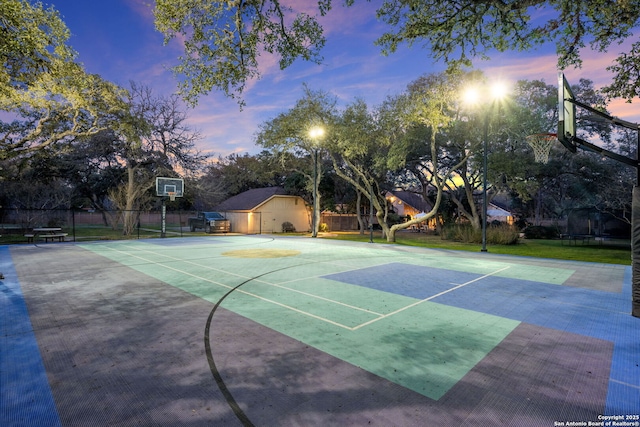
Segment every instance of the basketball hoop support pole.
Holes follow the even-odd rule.
[[[161,218],[161,238],[165,238],[166,236],[166,197],[162,197]]]
[[[640,128],[636,127],[637,133],[636,170],[637,174],[636,179],[636,184],[633,189],[632,198],[632,239],[631,243],[632,257],[632,316],[640,318]]]

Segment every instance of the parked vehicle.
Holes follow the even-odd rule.
[[[230,221],[218,212],[198,212],[197,216],[189,218],[188,222],[191,231],[193,232],[197,229],[203,229],[207,233],[218,232],[227,233],[231,231]]]

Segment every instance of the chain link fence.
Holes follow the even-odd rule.
[[[59,235],[65,236],[58,240],[70,241],[86,241],[136,239],[162,237],[162,211],[128,211],[124,210],[108,211],[53,209],[0,209],[0,244],[24,243],[28,241],[45,241],[47,231],[53,231]],[[195,211],[173,211],[167,210],[165,217],[164,237],[173,237],[194,234],[189,232],[189,218],[197,216]],[[38,233],[44,229],[43,234]]]

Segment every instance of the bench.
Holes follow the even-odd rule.
[[[43,234],[38,236],[38,237],[44,239],[46,243],[47,242],[48,242],[50,238],[51,240],[58,239],[59,242],[63,242],[68,234],[69,233],[57,233],[55,234]]]
[[[38,237],[36,238],[44,239],[46,243],[50,240],[58,239],[59,242],[63,242],[68,234],[69,233],[64,233],[42,234],[35,234],[29,233],[24,235],[27,239],[27,243],[33,243],[35,238]]]

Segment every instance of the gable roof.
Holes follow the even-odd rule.
[[[392,194],[406,204],[421,212],[429,212],[432,208],[431,204],[423,199],[421,195],[412,192],[406,191],[392,191],[391,194]]]
[[[286,191],[281,187],[267,187],[263,188],[251,189],[230,198],[224,201],[214,208],[214,210],[219,211],[244,210],[251,210],[257,207],[275,195],[287,195]]]

